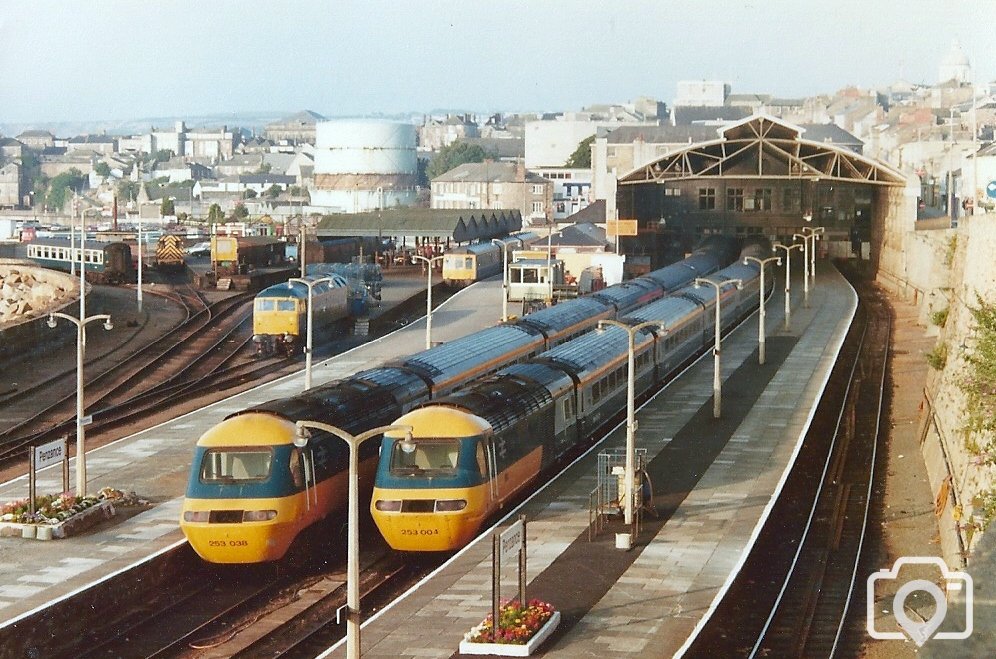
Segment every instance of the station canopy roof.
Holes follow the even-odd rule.
[[[521,213],[517,210],[501,209],[450,209],[393,208],[380,211],[349,214],[337,214],[325,216],[319,224],[318,232],[319,236],[414,236],[447,239],[460,243],[476,241],[485,241],[519,231],[522,225]]]
[[[716,178],[799,179],[855,182],[886,186],[906,186],[905,178],[899,171],[883,163],[860,155],[851,150],[828,143],[803,139],[805,129],[765,114],[756,114],[741,121],[718,129],[719,139],[691,144],[635,169],[620,179],[619,185],[631,185],[679,180]]]

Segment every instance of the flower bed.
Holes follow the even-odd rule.
[[[30,513],[27,499],[6,503],[0,506],[0,535],[11,536],[36,537],[40,539],[59,538],[77,533],[115,515],[112,501],[120,498],[123,494],[112,488],[104,488],[95,496],[80,497],[69,493],[58,495],[43,495],[35,498],[35,514]]]
[[[560,613],[554,610],[552,605],[533,599],[524,607],[517,601],[503,601],[499,609],[499,619],[497,635],[493,637],[493,617],[490,613],[481,623],[470,630],[465,636],[459,647],[460,654],[511,656],[528,656],[556,629],[560,619]]]

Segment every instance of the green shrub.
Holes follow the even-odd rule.
[[[934,349],[927,353],[926,358],[930,366],[936,370],[940,371],[945,367],[947,358],[947,344],[942,343],[934,347]]]
[[[941,310],[931,313],[931,321],[934,325],[942,328],[945,326],[947,318],[950,310],[946,308]]]

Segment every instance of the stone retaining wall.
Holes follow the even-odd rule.
[[[69,274],[43,268],[13,259],[0,259],[0,360],[6,361],[15,358],[27,358],[39,349],[38,337],[44,332],[52,337],[54,332],[45,326],[48,313],[62,310],[76,304],[79,298],[79,280]],[[66,340],[67,333],[55,331],[54,335],[59,341]]]
[[[996,214],[963,217],[957,229],[893,232],[888,241],[895,248],[883,253],[877,278],[882,285],[918,305],[924,331],[938,337],[935,352],[946,350],[947,358],[942,370],[931,370],[924,387],[923,410],[920,421],[921,444],[936,505],[944,559],[952,566],[964,564],[966,555],[978,542],[980,536],[964,526],[973,514],[973,500],[979,492],[996,486],[996,470],[978,465],[973,452],[968,448],[973,441],[983,442],[964,431],[966,400],[960,385],[967,371],[966,354],[970,353],[973,340],[973,323],[970,308],[977,305],[977,294],[990,303],[996,302],[996,269],[993,265],[993,256],[996,252]],[[947,310],[947,320],[941,328],[932,322],[933,313]]]

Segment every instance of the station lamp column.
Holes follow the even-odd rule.
[[[301,278],[290,278],[288,281],[288,287],[292,283],[299,283],[306,286],[308,291],[307,306],[306,344],[304,349],[306,358],[305,379],[305,390],[309,390],[312,385],[312,347],[313,325],[313,289],[317,284],[325,282],[332,282],[335,280],[330,277],[325,277],[313,280]]]
[[[55,318],[62,318],[75,324],[77,328],[77,384],[76,407],[76,469],[77,495],[81,497],[86,496],[86,478],[85,445],[83,407],[83,356],[84,352],[83,339],[85,325],[95,321],[104,320],[103,328],[108,331],[113,329],[110,315],[101,314],[79,319],[60,312],[51,312],[47,323],[48,327],[55,328],[57,324]]]
[[[347,555],[347,637],[346,656],[350,659],[359,659],[361,650],[360,625],[359,570],[358,450],[361,443],[373,437],[391,431],[404,431],[411,442],[411,426],[399,426],[393,425],[374,428],[354,436],[341,428],[320,422],[308,420],[297,420],[294,444],[299,448],[305,448],[310,437],[309,428],[329,433],[344,440],[349,446],[348,520],[347,527],[348,540]]]
[[[804,261],[804,307],[809,308],[809,270],[810,248],[809,238],[811,237],[811,234],[807,234],[793,233],[793,239],[802,241]]]
[[[815,241],[825,234],[825,228],[821,226],[817,227],[803,226],[801,231],[808,236],[810,236],[813,242],[810,252],[810,277],[815,288],[815,274],[816,248]]]
[[[741,290],[743,286],[742,279],[731,279],[720,282],[715,282],[708,279],[696,278],[694,284],[696,288],[706,285],[714,287],[716,294],[715,317],[714,369],[714,418],[720,418],[721,412],[721,300],[720,294],[723,287],[734,285]]]
[[[431,338],[432,316],[432,272],[434,263],[443,259],[443,255],[432,257],[425,257],[418,255],[412,255],[413,261],[421,261],[426,263],[427,277],[427,303],[426,326],[426,349],[432,348]]]
[[[508,245],[500,239],[494,238],[490,241],[501,248],[502,253],[503,269],[502,292],[503,296],[502,303],[502,322],[507,321],[508,317],[507,307],[508,305],[508,264],[507,251]]]
[[[646,321],[631,326],[617,320],[599,320],[598,325],[598,331],[604,331],[604,326],[609,325],[620,328],[628,333],[628,372],[627,405],[626,446],[624,522],[628,527],[632,527],[634,515],[633,504],[634,499],[635,445],[635,434],[637,427],[637,423],[635,419],[635,339],[637,332],[648,327],[657,327],[667,334],[668,330],[664,323],[656,321]]]
[[[796,249],[803,249],[803,245],[793,244],[789,245],[785,245],[781,243],[776,243],[771,247],[774,253],[777,249],[781,249],[785,251],[785,266],[786,270],[785,274],[784,303],[784,325],[786,332],[790,326],[791,303],[790,305],[790,278],[791,250]]]
[[[750,261],[754,261],[760,266],[759,314],[759,364],[765,364],[765,275],[766,265],[772,261],[781,266],[781,258],[777,256],[763,259],[751,256],[745,256],[743,262],[745,266]]]

